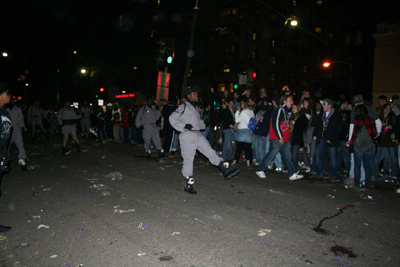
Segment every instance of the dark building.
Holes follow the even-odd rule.
[[[233,92],[238,81],[238,74],[251,70],[257,73],[252,90],[256,94],[260,88],[266,88],[270,94],[279,92],[284,85],[288,85],[293,92],[300,96],[303,90],[309,90],[312,96],[338,98],[342,95],[350,96],[352,88],[350,67],[351,59],[346,53],[346,24],[338,15],[340,8],[336,5],[330,4],[326,1],[317,0],[255,1],[200,1],[194,39],[194,56],[191,61],[189,84],[199,83],[204,91],[214,88],[219,91],[228,90]],[[177,91],[181,90],[194,13],[195,1],[161,1],[160,5],[156,4],[149,9],[148,13],[151,23],[148,28],[149,34],[156,40],[171,37],[175,37],[175,59],[173,65],[168,67],[171,74],[171,86]],[[328,69],[322,66],[326,59],[334,63]],[[291,20],[298,20],[298,26],[291,26]],[[162,70],[167,64],[158,66]]]

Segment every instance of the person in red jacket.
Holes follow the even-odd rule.
[[[295,180],[303,178],[303,176],[299,174],[296,167],[291,160],[291,145],[289,140],[290,128],[289,117],[289,112],[293,104],[293,96],[289,95],[284,95],[281,100],[279,107],[273,111],[270,128],[269,134],[270,146],[268,154],[264,158],[262,162],[256,172],[257,175],[261,178],[267,178],[264,171],[268,169],[268,167],[279,151],[284,161],[287,168],[290,180]]]

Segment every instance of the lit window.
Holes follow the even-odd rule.
[[[316,2],[317,4],[322,6],[322,0],[317,0]]]
[[[154,37],[155,30],[152,30],[151,33],[151,35],[149,36]]]
[[[293,6],[297,6],[297,1],[295,0],[292,1],[293,5]]]
[[[259,51],[257,50],[252,50],[251,54],[251,58],[256,59],[260,58],[259,57]]]
[[[303,71],[304,73],[308,73],[308,66],[304,65],[303,66]]]
[[[234,7],[229,7],[227,8],[221,9],[220,12],[220,16],[233,15],[237,15],[238,13],[238,9]]]
[[[190,69],[188,75],[188,77],[191,77],[192,73],[192,69]]]
[[[137,70],[137,66],[134,66],[133,69],[136,70]]]
[[[258,40],[258,36],[257,32],[253,32],[252,38],[255,42],[256,41]]]
[[[329,38],[332,39],[333,39],[333,34],[331,33],[329,33]]]
[[[230,32],[230,28],[229,30],[228,26],[224,26],[226,27],[219,27],[215,29],[215,31],[219,31],[219,35],[224,35],[229,33]]]
[[[225,91],[225,83],[222,83],[218,84],[218,91],[221,92]]]
[[[269,77],[270,81],[276,81],[276,73],[272,72],[271,71]]]
[[[224,67],[223,72],[227,73],[230,72],[230,69],[228,64],[224,64]]]
[[[276,63],[276,56],[271,55],[269,59],[269,61],[270,63],[275,65]]]
[[[276,46],[276,41],[277,40],[273,39],[271,41],[271,46],[274,47]]]
[[[154,22],[158,21],[158,15],[155,15],[151,17],[151,21]]]
[[[323,30],[319,27],[316,27],[315,30],[317,33],[321,33],[322,31]]]
[[[230,88],[230,92],[233,92],[234,90],[234,85],[235,84],[231,83],[229,85]]]

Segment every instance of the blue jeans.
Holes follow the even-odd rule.
[[[291,146],[290,142],[285,142],[281,147],[279,144],[279,140],[278,140],[272,139],[274,140],[270,140],[270,144],[269,151],[265,157],[257,170],[258,171],[263,171],[267,170],[273,159],[274,159],[278,152],[280,152],[288,171],[289,177],[293,175],[293,174],[297,172],[297,168],[294,165],[291,160]]]
[[[229,160],[233,159],[233,149],[234,133],[233,129],[226,129],[228,130],[223,130],[223,137],[224,135],[223,141],[222,158],[225,160]]]
[[[375,151],[375,145],[373,144],[370,148],[365,151],[359,152],[361,151],[354,151],[354,173],[355,177],[354,178],[355,186],[358,187],[360,186],[361,166],[361,162],[363,162],[363,164],[365,172],[365,184],[367,187],[371,186],[371,178],[373,166],[371,166],[370,161],[371,161],[371,157],[374,157]]]
[[[337,158],[338,170],[340,169],[341,163],[344,159],[345,168],[349,173],[350,171],[351,166],[350,159],[350,153],[347,147],[346,146],[346,142],[345,140],[341,140],[340,142],[340,146],[338,149],[337,154]]]
[[[315,162],[314,170],[318,176],[322,177],[323,175],[323,165],[325,161],[325,157],[328,153],[329,157],[328,172],[331,177],[335,177],[336,176],[337,166],[337,147],[329,147],[327,143],[322,141],[317,145],[317,147],[315,157],[316,161]]]
[[[377,147],[377,152],[375,156],[375,161],[373,170],[373,175],[375,175],[379,167],[380,162],[385,158],[388,154],[391,162],[391,176],[397,177],[399,173],[398,159],[397,158],[396,151],[396,147]],[[386,160],[383,165],[385,173],[386,171],[387,173],[389,168],[388,165],[388,160]]]
[[[300,145],[292,145],[292,161],[296,168],[297,168],[299,152],[300,148]],[[304,148],[303,146],[303,151],[301,155],[301,157],[305,165],[305,166],[310,167],[310,164],[306,150],[305,146]]]
[[[201,132],[206,139],[207,139],[208,133],[209,135],[210,127],[206,127],[204,131],[201,131]]]
[[[258,135],[254,135],[253,152],[253,158],[259,163],[261,163],[268,151],[269,142],[267,138],[268,138],[268,136],[263,138],[262,136]]]
[[[132,141],[135,143],[137,143],[137,138],[138,140],[137,135],[136,126],[130,126],[129,129],[131,138],[131,142]]]

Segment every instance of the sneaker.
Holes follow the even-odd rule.
[[[301,168],[305,171],[303,172],[310,173],[311,169],[310,167],[304,166]]]
[[[266,178],[266,176],[264,172],[265,171],[257,171],[256,173],[259,177],[260,178]]]
[[[252,164],[254,164],[258,162],[256,161],[258,160],[254,159],[252,160]]]
[[[272,170],[273,168],[273,166],[271,164],[269,167],[268,165],[268,170]]]
[[[400,188],[399,188],[394,192],[396,193],[400,193]]]
[[[25,159],[19,159],[18,161],[18,165],[19,164],[22,171],[26,171],[26,164]]]
[[[259,166],[261,164],[257,162],[254,163],[255,166]]]
[[[362,192],[367,190],[365,189],[360,186],[358,187],[354,187],[353,189],[357,192]]]
[[[349,177],[345,179],[344,182],[345,185],[354,185],[354,178],[350,177]]]
[[[282,172],[282,168],[276,168],[275,171],[279,173]]]
[[[303,178],[303,177],[304,176],[297,173],[299,172],[295,173],[290,177],[289,176],[289,180],[297,180]]]
[[[171,152],[176,152],[178,150],[174,148],[173,149],[172,147]]]

